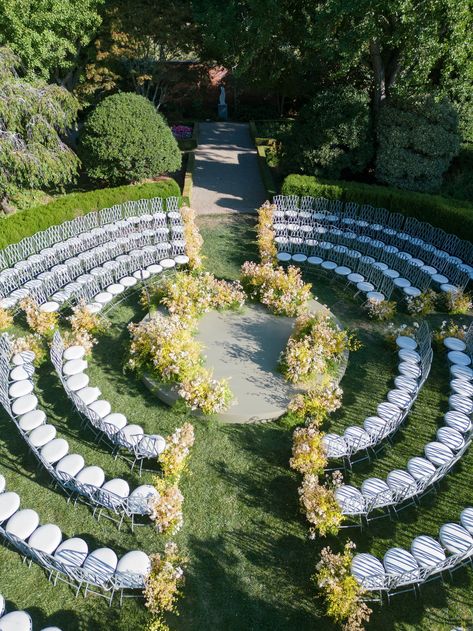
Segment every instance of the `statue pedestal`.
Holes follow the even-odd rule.
[[[219,104],[218,107],[218,118],[221,120],[227,120],[228,118],[228,109],[227,104]]]

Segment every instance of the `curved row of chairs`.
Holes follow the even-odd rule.
[[[88,365],[84,357],[84,348],[79,346],[73,346],[65,348],[60,332],[56,330],[51,346],[51,359],[67,395],[83,419],[96,434],[97,439],[107,441],[112,447],[115,453],[124,450],[132,455],[132,469],[137,464],[141,475],[144,460],[158,457],[166,447],[166,440],[160,434],[145,434],[143,428],[136,424],[129,424],[126,418],[122,413],[112,412],[111,405],[107,400],[99,398],[101,394],[100,390],[96,387],[89,386],[89,378],[85,371]]]
[[[68,441],[58,436],[55,426],[48,422],[45,412],[37,407],[38,401],[34,393],[33,377],[35,369],[31,362],[34,357],[33,353],[26,351],[12,356],[10,341],[5,333],[0,339],[0,401],[38,462],[50,475],[56,484],[72,499],[80,498],[91,506],[100,519],[103,510],[106,516],[118,523],[119,530],[125,519],[129,519],[133,530],[135,518],[151,515],[150,499],[158,494],[153,485],[140,485],[132,491],[125,480],[118,478],[107,480],[103,468],[93,465],[86,466],[83,456],[77,453],[70,453]]]
[[[160,265],[167,268],[187,262],[181,214],[178,210],[167,213],[158,212],[153,215],[130,216],[126,219],[95,228],[88,232],[79,233],[74,237],[30,256],[27,260],[20,260],[11,267],[0,272],[0,307],[14,309],[22,298],[31,294],[43,311],[55,311],[81,293],[82,286],[96,282],[97,296],[110,287],[118,293],[122,287],[121,279],[128,276],[136,282],[147,278],[146,268]],[[98,297],[97,303],[103,306],[101,299],[107,300],[107,295]]]
[[[367,417],[363,422],[363,426],[355,425],[349,426],[342,435],[331,432],[324,435],[323,443],[328,459],[342,459],[350,466],[355,463],[370,458],[371,453],[376,453],[386,439],[390,439],[399,428],[411,409],[430,371],[432,361],[431,334],[425,320],[417,330],[415,337],[405,336],[399,336],[397,342],[402,346],[398,353],[399,359],[398,374],[394,380],[395,388],[388,392],[387,399],[378,405],[376,415]]]
[[[344,202],[322,198],[287,196],[274,196],[273,201],[277,208],[274,218],[275,222],[285,218],[293,219],[298,218],[306,222],[310,220],[330,226],[348,228],[358,234],[364,234],[374,239],[379,239],[424,260],[426,264],[437,267],[437,273],[442,273],[443,266],[452,263],[470,274],[473,272],[473,244],[428,223],[420,221],[413,217],[408,217],[400,213],[392,213],[383,208],[377,208],[367,205],[361,205],[351,202]]]
[[[336,492],[336,497],[344,515],[357,521],[368,520],[377,510],[387,515],[391,510],[395,513],[402,508],[417,501],[443,479],[447,474],[461,459],[470,446],[473,434],[473,429],[470,417],[473,412],[473,389],[472,372],[469,366],[472,358],[465,352],[467,344],[463,341],[447,338],[446,345],[462,346],[463,350],[449,350],[448,359],[452,364],[450,385],[452,393],[449,398],[449,410],[444,416],[444,424],[438,429],[435,440],[426,444],[424,448],[424,456],[410,458],[405,469],[397,469],[390,471],[385,481],[379,478],[369,478],[363,482],[360,489],[350,485],[342,485]]]
[[[447,571],[451,576],[453,571],[467,564],[473,564],[473,507],[467,507],[461,513],[459,523],[453,522],[442,524],[437,538],[426,535],[417,536],[411,541],[410,550],[399,547],[390,548],[381,561],[376,557],[367,553],[356,554],[352,560],[351,573],[368,594],[377,595],[381,599],[383,594],[390,596],[412,590],[416,591],[424,584],[436,579],[442,579]]]
[[[16,610],[6,613],[6,604],[5,599],[1,593],[0,595],[0,631],[33,631],[33,622],[29,613],[22,610]],[[62,631],[58,627],[48,626],[40,631]]]
[[[83,587],[85,596],[90,592],[103,596],[111,603],[115,593],[119,591],[121,599],[130,589],[130,595],[140,596],[151,565],[148,555],[138,549],[126,553],[119,559],[114,549],[104,547],[90,550],[86,541],[79,537],[65,538],[59,527],[51,523],[41,525],[39,516],[36,510],[20,508],[20,496],[15,492],[6,490],[5,478],[0,475],[0,536],[26,559],[39,565],[48,573],[50,579],[56,584],[57,580],[62,580],[75,588],[77,595]]]

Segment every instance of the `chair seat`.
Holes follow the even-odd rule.
[[[85,350],[83,346],[77,345],[72,345],[64,350],[63,357],[63,361],[78,360],[82,360],[85,355]]]
[[[361,492],[365,499],[371,503],[373,507],[379,507],[386,506],[393,503],[392,491],[385,481],[379,478],[372,477],[363,481],[361,488]]]
[[[455,429],[461,433],[466,433],[470,431],[472,426],[471,422],[468,416],[460,412],[454,410],[450,410],[445,414],[444,418],[446,425]]]
[[[125,291],[125,287],[120,283],[115,283],[107,287],[107,293],[109,293],[113,295],[111,296],[115,296],[119,295]]]
[[[381,402],[377,407],[377,414],[380,418],[389,422],[390,421],[397,418],[401,415],[401,411],[398,406],[390,402]]]
[[[470,535],[473,534],[473,507],[466,507],[462,512],[460,516],[460,522],[463,528],[464,528],[468,531]]]
[[[356,426],[349,426],[345,431],[343,437],[347,444],[352,448],[363,449],[371,445],[372,439],[370,435],[362,427]]]
[[[175,262],[173,259],[167,258],[160,261],[160,264],[163,269],[164,270],[169,269],[173,269],[171,268],[175,267]]]
[[[321,264],[323,261],[324,260],[320,257],[316,256],[310,256],[309,258],[308,256],[307,262],[312,265],[321,265]]]
[[[383,435],[384,437],[388,425],[386,421],[376,416],[371,416],[366,418],[363,424],[364,428],[368,434],[372,437],[377,438],[379,441]]]
[[[366,281],[362,281],[362,282],[357,283],[357,290],[361,292],[366,293],[372,291],[376,290],[375,289],[374,285],[371,283]]]
[[[84,485],[90,485],[98,488],[102,486],[105,480],[105,474],[101,467],[96,466],[92,465],[83,468],[75,477],[77,481]]]
[[[125,416],[121,413],[112,413],[104,418],[104,421],[110,425],[116,428],[117,432],[127,425],[127,420]]]
[[[20,381],[31,378],[35,371],[34,367],[30,364],[24,364],[21,366],[17,366],[10,371],[10,381],[15,382]]]
[[[185,265],[189,263],[189,258],[188,256],[183,254],[178,254],[180,255],[175,256],[174,259],[177,265]]]
[[[94,301],[99,304],[103,305],[107,304],[112,300],[114,296],[110,293],[107,291],[103,291],[98,294],[94,297]]]
[[[62,474],[66,474],[67,477],[71,477],[73,478],[84,468],[85,464],[84,458],[78,454],[69,454],[65,456],[57,463],[55,468],[58,473]]]
[[[145,577],[149,574],[151,567],[151,561],[147,554],[141,551],[134,550],[127,553],[118,561],[116,569],[116,574],[124,574],[128,573]]]
[[[473,546],[473,539],[469,532],[463,527],[455,523],[448,523],[442,525],[439,532],[439,539],[444,548],[452,554],[462,554],[470,550]]]
[[[34,352],[30,351],[22,351],[22,352],[14,354],[11,359],[11,363],[15,366],[21,366],[25,364],[30,364],[34,362],[35,356]]]
[[[352,283],[356,284],[361,283],[364,281],[364,277],[361,274],[357,273],[352,273],[347,276],[347,280],[348,280]]]
[[[163,267],[161,265],[157,264],[152,264],[146,268],[146,272],[147,271],[152,275],[161,273],[163,271]]]
[[[82,372],[87,369],[88,365],[87,361],[82,359],[75,359],[66,362],[63,366],[62,369],[63,374],[68,377]]]
[[[40,305],[39,310],[42,312],[49,313],[53,313],[58,311],[60,306],[57,302],[53,301],[49,301]]]
[[[62,459],[69,451],[69,444],[65,439],[61,438],[56,438],[43,446],[40,453],[41,453],[42,458],[51,464],[55,463]]]
[[[336,458],[346,456],[349,452],[349,448],[345,440],[340,436],[336,434],[328,433],[322,437],[322,444],[326,452],[327,458]]]
[[[82,539],[77,537],[73,537],[62,542],[57,548],[54,554],[54,557],[66,566],[81,567],[88,555],[88,544]]]
[[[416,489],[416,481],[412,475],[406,471],[402,469],[396,469],[391,471],[390,471],[386,478],[386,482],[389,488],[394,492],[403,491],[406,489]]]
[[[20,498],[17,493],[13,492],[2,492],[0,495],[0,524],[11,517],[19,509],[20,503]]]
[[[110,414],[111,410],[111,404],[105,400],[100,399],[93,402],[89,405],[87,407],[98,415],[100,419],[104,419]]]
[[[464,380],[469,381],[473,380],[473,371],[470,367],[466,366],[462,366],[458,364],[452,364],[450,367],[450,373],[453,377]]]
[[[307,257],[305,254],[299,253],[295,253],[297,254],[292,255],[291,259],[296,263],[300,264],[305,262],[307,261]]]
[[[119,478],[115,478],[104,483],[101,488],[104,490],[114,494],[122,498],[126,498],[130,495],[130,491],[129,484],[124,480]]]
[[[85,560],[82,566],[84,570],[89,571],[93,574],[96,574],[104,576],[111,576],[115,571],[118,561],[116,554],[111,548],[99,548],[90,553]]]
[[[31,631],[33,627],[32,617],[25,611],[14,611],[5,615],[0,618],[0,631]]]
[[[437,440],[448,447],[453,452],[457,452],[464,446],[465,442],[463,437],[461,433],[454,429],[450,427],[440,427],[437,432]]]
[[[402,349],[415,350],[417,347],[417,342],[413,337],[401,335],[396,338],[396,344],[398,348]]]
[[[53,425],[49,424],[43,424],[31,431],[27,439],[30,444],[37,448],[41,448],[52,440],[56,437],[57,430]]]
[[[422,292],[419,288],[412,286],[407,287],[403,288],[403,293],[407,296],[411,298],[414,298],[420,296]]]
[[[149,514],[150,510],[151,498],[159,497],[159,493],[153,485],[146,484],[136,487],[130,494],[128,500],[129,507],[134,513],[145,514]]]
[[[39,516],[37,512],[31,509],[24,509],[16,512],[8,521],[5,528],[6,532],[24,540],[28,539],[38,526],[39,524]]]
[[[400,375],[395,378],[394,383],[397,389],[403,390],[407,392],[412,395],[417,391],[418,387],[417,380],[407,377],[403,375]]]
[[[366,295],[367,299],[372,302],[378,303],[378,304],[384,301],[385,300],[385,296],[381,292],[373,291],[369,291]]]
[[[454,455],[452,451],[447,446],[442,443],[437,441],[433,441],[425,445],[424,452],[427,459],[432,462],[435,466],[439,467],[450,462],[454,459]]]
[[[349,485],[343,485],[336,489],[335,494],[336,500],[340,507],[343,514],[356,515],[363,514],[366,512],[365,505],[365,499],[360,491],[354,487]]]
[[[8,394],[11,399],[16,399],[30,394],[33,390],[33,384],[30,379],[26,379],[14,382],[9,388]]]
[[[391,403],[402,409],[406,409],[409,405],[411,403],[412,399],[409,393],[404,390],[395,388],[397,389],[390,390],[387,395],[387,400]]]
[[[351,574],[361,586],[368,590],[384,589],[386,586],[386,572],[381,562],[377,558],[370,554],[364,553],[354,555],[351,565]]]
[[[446,558],[445,552],[437,540],[429,536],[421,535],[414,539],[411,544],[411,553],[420,567],[423,568],[436,568],[444,562]]]
[[[407,362],[401,362],[398,367],[399,373],[410,378],[414,379],[418,379],[422,376],[422,372],[421,368],[417,365]]]
[[[380,261],[376,261],[373,265],[373,268],[382,271],[383,273],[390,270],[388,266],[386,263]]]
[[[462,340],[454,337],[446,337],[443,342],[444,346],[450,351],[457,351],[461,352],[465,351],[466,347],[466,343]]]
[[[12,405],[12,413],[16,416],[21,416],[37,408],[38,400],[36,396],[32,394],[27,395],[16,399],[15,400]]]
[[[393,278],[393,282],[396,287],[402,289],[411,285],[410,281],[405,278],[399,277],[394,279]]]
[[[413,457],[408,461],[407,468],[408,472],[418,481],[423,481],[430,478],[431,476],[435,474],[436,470],[435,466],[428,460],[424,458],[420,457]]]
[[[471,358],[466,353],[458,351],[449,351],[447,355],[449,361],[454,364],[465,366],[469,366],[471,363]]]
[[[127,289],[134,286],[138,283],[138,280],[142,280],[141,276],[140,272],[136,272],[133,274],[140,274],[139,276],[126,276],[120,279],[119,282],[126,289]],[[143,270],[144,274],[147,271]],[[149,274],[148,277],[149,279]],[[145,278],[144,276],[143,279]]]
[[[351,274],[351,269],[346,266],[342,266],[337,266],[334,271],[335,271],[336,274],[340,276],[349,276],[347,275]]]
[[[142,437],[137,446],[136,452],[140,457],[149,458],[154,458],[163,452],[166,447],[166,441],[161,435],[153,434],[151,435],[146,435]]]
[[[129,424],[124,427],[118,434],[118,440],[127,444],[132,445],[137,445],[140,441],[144,435],[144,431],[141,426],[134,424]]]
[[[406,362],[410,362],[416,364],[420,363],[421,359],[420,355],[417,351],[406,348],[401,348],[398,352],[398,356],[401,361]]]
[[[92,302],[94,303],[88,303],[86,306],[87,311],[92,314],[96,314],[100,312],[104,305],[97,302]]]
[[[439,284],[444,284],[448,283],[448,278],[441,274],[437,273],[432,275],[432,281],[433,281]]]
[[[445,293],[454,293],[458,291],[458,287],[455,286],[455,285],[447,283],[440,285],[440,290]]]
[[[454,394],[449,397],[449,408],[460,412],[464,414],[469,415],[473,412],[473,401],[467,396],[458,394]]]
[[[76,395],[82,400],[85,405],[89,405],[98,399],[101,394],[100,389],[96,387],[86,386],[80,390],[76,391]]]
[[[46,525],[39,526],[31,536],[28,541],[28,545],[34,549],[49,554],[53,554],[62,541],[62,533],[59,527],[54,524],[44,524]]]
[[[321,268],[328,271],[334,271],[338,264],[333,261],[328,260],[324,260],[321,265]]]
[[[76,392],[88,386],[89,380],[89,376],[82,372],[70,376],[67,380],[66,383],[67,388],[73,392]]]
[[[383,275],[389,278],[394,279],[398,278],[400,275],[398,271],[393,269],[387,268],[387,265],[383,272]]]

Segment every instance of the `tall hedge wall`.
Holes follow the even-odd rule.
[[[430,223],[462,238],[473,241],[473,204],[436,195],[431,195],[400,190],[392,187],[386,187],[353,182],[321,180],[311,176],[293,174],[286,177],[281,190],[283,195],[292,195],[322,197],[345,201],[350,201],[385,208],[393,212],[399,212]]]
[[[157,197],[166,198],[172,196],[180,197],[180,190],[178,185],[172,178],[157,182],[101,189],[83,193],[74,193],[63,196],[47,204],[19,212],[0,219],[0,248],[19,241],[24,238],[55,224],[58,224],[84,214],[131,200],[146,199]]]

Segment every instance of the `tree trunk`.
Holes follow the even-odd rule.
[[[374,79],[375,89],[373,99],[373,112],[376,120],[377,119],[381,105],[386,96],[386,81],[385,70],[378,41],[373,39],[370,43],[370,52],[371,62],[374,74]]]
[[[15,212],[15,208],[9,203],[9,199],[7,194],[5,192],[0,199],[0,208],[2,212],[6,215],[7,215],[11,214]]]

